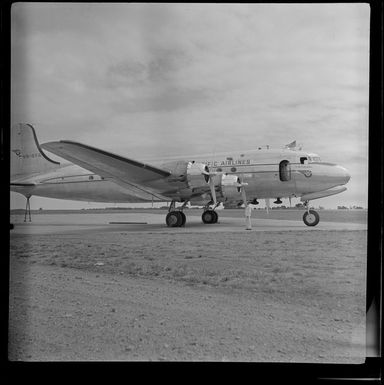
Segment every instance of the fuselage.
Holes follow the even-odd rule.
[[[226,154],[204,155],[190,157],[184,156],[177,158],[157,160],[148,160],[148,163],[167,169],[170,162],[180,160],[194,161],[206,164],[212,172],[237,175],[241,181],[247,184],[245,188],[248,199],[280,198],[297,197],[324,191],[344,185],[349,181],[350,177],[346,169],[336,164],[324,162],[315,154],[287,149],[260,149],[256,150]],[[130,194],[128,190],[111,181],[73,164],[65,164],[48,173],[31,175],[26,178],[13,181],[11,185],[11,190],[26,195],[34,195],[53,198],[84,201],[102,202],[131,203],[161,200],[155,197],[148,199]],[[171,200],[182,200],[177,189],[172,189],[166,178],[150,181],[148,186]]]

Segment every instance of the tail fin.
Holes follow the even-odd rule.
[[[11,145],[10,149],[11,157],[10,161],[11,169],[11,177],[12,179],[26,176],[32,174],[47,172],[56,169],[60,166],[60,163],[49,158],[43,151],[40,146],[33,126],[29,124],[19,123],[12,126],[11,133]]]

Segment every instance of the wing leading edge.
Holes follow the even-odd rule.
[[[172,174],[170,172],[156,167],[111,153],[83,144],[66,140],[64,141],[50,142],[40,145],[44,149],[100,176],[113,181],[132,192],[136,191],[134,195],[149,199],[154,196],[161,200],[169,200],[169,198],[163,196],[157,191],[147,186],[147,183],[152,181],[166,178]]]

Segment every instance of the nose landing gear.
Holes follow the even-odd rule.
[[[319,215],[316,211],[312,210],[309,209],[309,206],[308,201],[305,201],[304,204],[306,211],[303,216],[303,220],[306,225],[309,226],[315,226],[319,223],[320,219]]]

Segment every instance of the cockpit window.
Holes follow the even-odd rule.
[[[309,163],[310,162],[320,162],[321,160],[319,156],[308,156]]]

